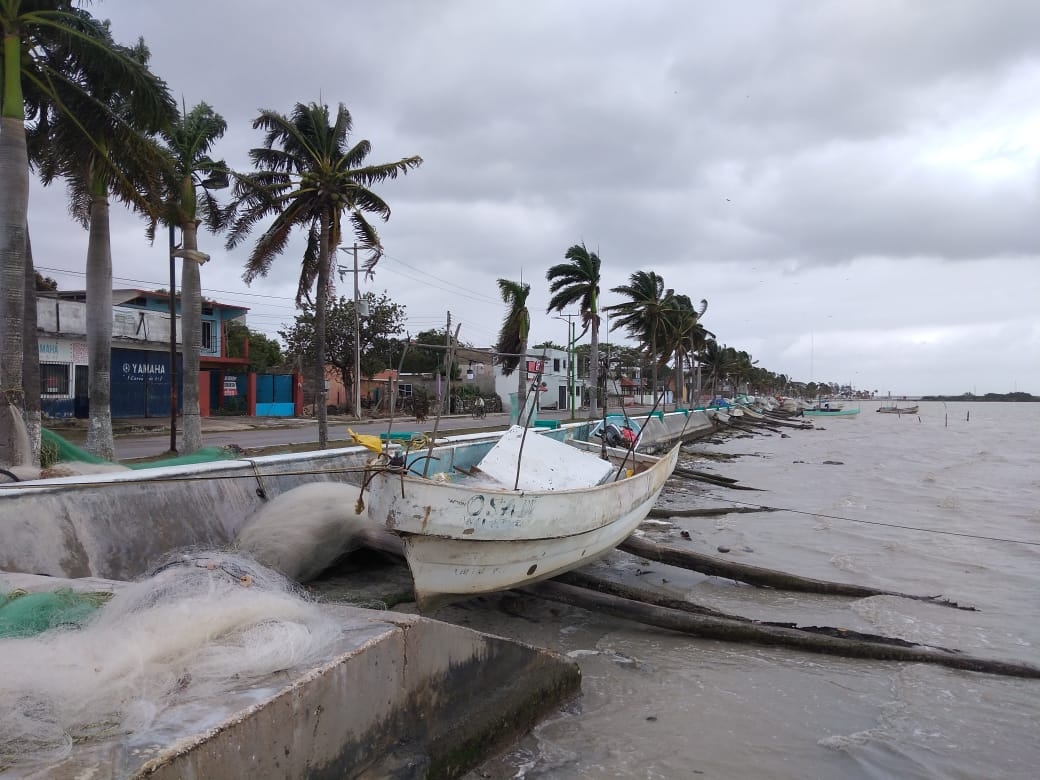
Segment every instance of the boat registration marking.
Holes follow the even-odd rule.
[[[467,517],[466,521],[467,525],[480,525],[486,527],[497,527],[520,526],[524,520],[533,516],[535,499],[516,496],[486,496],[482,494],[476,494],[469,499],[466,506]]]

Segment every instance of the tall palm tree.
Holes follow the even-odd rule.
[[[527,349],[530,330],[530,314],[526,304],[530,289],[530,284],[499,278],[497,282],[502,299],[509,307],[500,329],[496,348],[503,375],[508,376],[519,367],[517,405],[522,409],[525,401],[527,386]]]
[[[599,304],[601,273],[601,261],[597,254],[588,251],[583,243],[571,246],[563,256],[568,262],[554,265],[547,270],[546,277],[550,284],[551,297],[546,312],[556,311],[562,313],[563,309],[578,303],[584,329],[578,338],[583,337],[585,332],[591,330],[589,380],[592,390],[590,397],[590,417],[598,417],[599,386],[598,381],[599,355],[599,329],[600,325]]]
[[[663,357],[661,348],[667,331],[670,311],[675,307],[673,289],[665,288],[663,279],[654,272],[641,270],[631,273],[628,284],[612,288],[612,292],[627,297],[627,301],[603,308],[615,316],[611,324],[611,331],[624,327],[629,335],[647,348],[652,371],[652,390],[656,402],[659,370]]]
[[[168,159],[166,193],[163,222],[180,228],[182,236],[181,247],[178,253],[182,258],[183,420],[183,453],[193,453],[202,447],[199,399],[199,373],[201,342],[201,311],[202,307],[200,267],[209,257],[198,250],[197,227],[202,220],[213,233],[223,226],[224,215],[212,192],[228,186],[228,169],[224,160],[214,160],[209,155],[213,146],[224,134],[227,128],[225,120],[205,103],[199,103],[191,111],[183,110],[175,121],[160,132]]]
[[[90,412],[86,449],[104,460],[115,460],[111,413],[112,266],[109,195],[155,221],[154,205],[159,191],[159,174],[164,161],[160,149],[149,136],[175,117],[175,105],[163,82],[154,76],[130,92],[112,78],[113,68],[110,62],[92,62],[80,68],[75,89],[63,81],[55,85],[56,99],[67,111],[59,112],[54,108],[41,112],[29,135],[30,150],[36,151],[41,179],[47,185],[62,177],[68,185],[71,215],[88,229],[86,268],[87,305],[86,320],[90,391]],[[150,54],[142,39],[131,47],[122,47],[109,40],[109,47],[146,70]]]
[[[266,109],[253,121],[253,128],[265,130],[264,145],[249,152],[257,172],[235,180],[235,215],[227,241],[229,250],[238,245],[259,222],[274,217],[271,223],[257,241],[247,261],[243,279],[248,283],[268,273],[275,259],[285,250],[291,233],[298,228],[307,235],[297,299],[300,303],[315,286],[316,364],[313,369],[317,396],[316,411],[319,424],[319,448],[327,447],[327,413],[325,393],[325,330],[330,291],[330,271],[342,238],[342,215],[348,214],[357,244],[367,253],[364,269],[370,274],[383,252],[376,229],[366,220],[364,213],[375,214],[385,221],[390,217],[390,207],[368,187],[405,174],[421,165],[422,157],[408,157],[389,164],[365,165],[372,144],[365,139],[348,146],[352,125],[351,114],[341,103],[334,117],[326,104],[297,104],[289,117]]]
[[[712,386],[712,400],[717,396],[719,383],[727,377],[735,365],[736,350],[725,345],[721,345],[713,338],[709,338],[700,357],[700,362],[708,371]]]
[[[76,88],[79,69],[100,64],[112,66],[109,83],[122,89],[144,88],[141,99],[148,99],[153,78],[147,69],[127,55],[126,49],[113,48],[107,28],[84,11],[73,8],[71,0],[0,0],[0,72],[0,181],[0,291],[0,462],[23,462],[7,411],[22,414],[24,401],[21,397],[23,348],[24,283],[29,185],[29,161],[25,131],[26,119],[34,119],[45,104],[60,112],[68,112],[68,106],[54,100],[59,84],[71,89]],[[93,112],[106,112],[107,108],[100,104],[93,107]]]
[[[683,371],[684,361],[692,346],[692,338],[696,328],[707,307],[707,300],[701,299],[699,307],[694,307],[690,298],[684,294],[678,294],[674,296],[672,308],[667,311],[665,316],[666,326],[665,337],[674,352],[675,362],[675,385],[676,391],[675,402],[676,408],[685,398],[685,388]]]

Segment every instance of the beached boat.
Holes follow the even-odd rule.
[[[875,410],[879,413],[892,414],[908,414],[913,415],[918,414],[919,406],[916,404],[912,406],[901,407],[897,405],[895,406],[882,406]]]
[[[419,453],[407,454],[394,465],[374,468],[366,477],[368,515],[402,538],[419,609],[430,609],[452,600],[529,584],[577,568],[607,553],[632,533],[650,511],[677,462],[678,446],[659,457],[569,439],[563,442],[514,426],[489,448],[487,442],[461,442],[440,450],[436,462]]]
[[[845,417],[858,415],[860,412],[860,407],[850,408],[829,408],[825,405],[808,408],[802,410],[802,415],[806,416],[823,417]]]

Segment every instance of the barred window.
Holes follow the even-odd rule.
[[[70,383],[70,368],[69,364],[45,363],[40,363],[40,390],[41,396],[54,395],[68,395]]]
[[[412,384],[398,384],[398,398],[407,398],[411,397],[413,393],[413,389]]]

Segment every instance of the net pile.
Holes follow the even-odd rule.
[[[0,639],[0,772],[20,764],[55,761],[67,754],[75,742],[146,730],[167,708],[246,686],[276,672],[296,669],[325,657],[343,633],[335,617],[304,596],[291,581],[243,557],[210,552],[173,557],[146,579],[118,590],[107,604],[79,624],[61,622],[61,626],[30,637]]]

